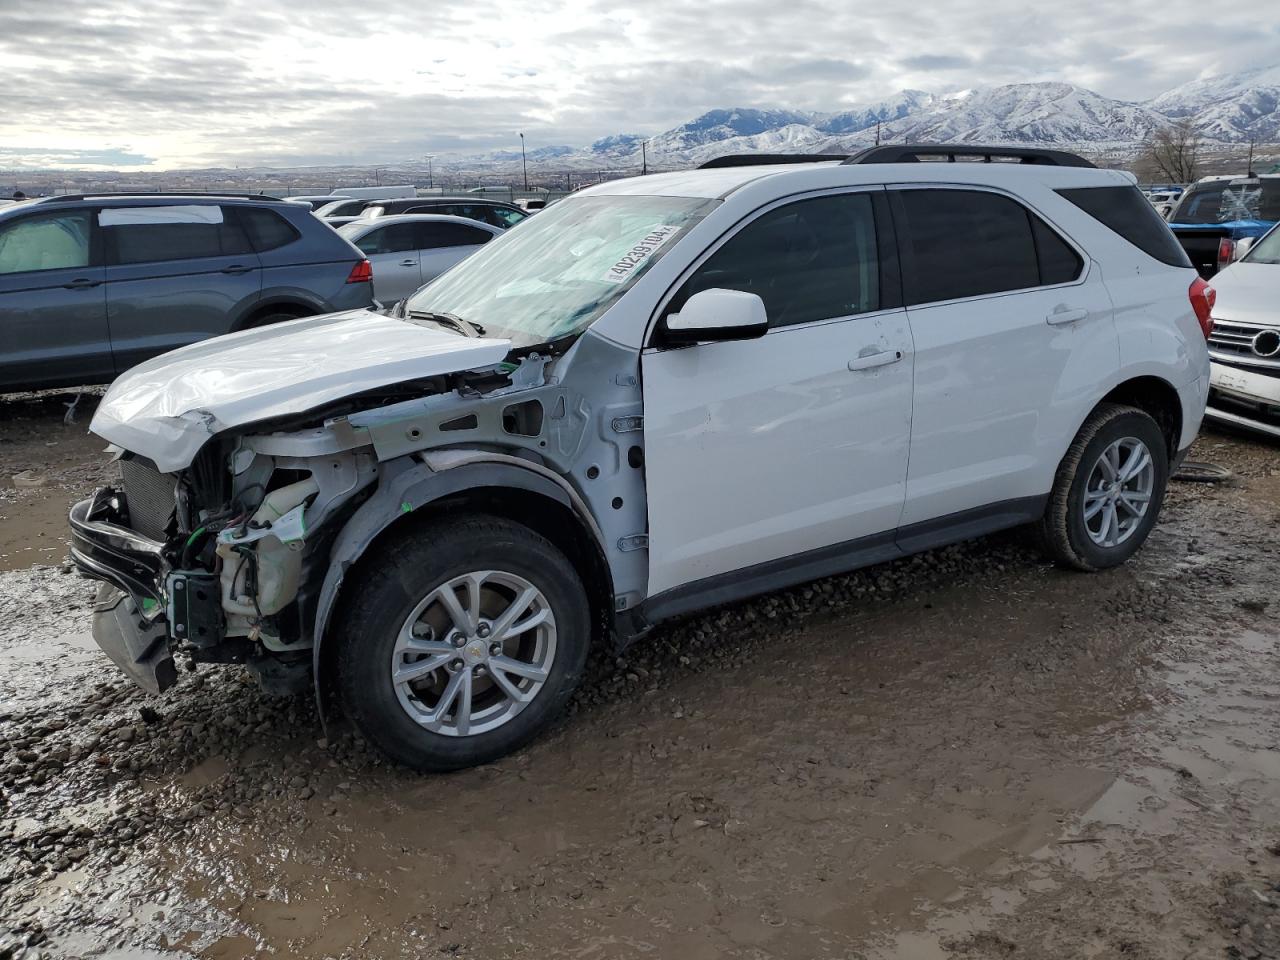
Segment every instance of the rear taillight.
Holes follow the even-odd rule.
[[[1222,238],[1219,245],[1217,259],[1217,266],[1219,270],[1223,269],[1233,261],[1236,247],[1236,241],[1230,238]]]
[[[1198,276],[1190,286],[1188,293],[1191,304],[1206,340],[1210,336],[1213,326],[1212,312],[1216,301],[1216,290],[1203,279]]]
[[[366,282],[371,282],[373,278],[373,273],[371,264],[369,260],[364,259],[354,265],[346,281],[347,284]]]

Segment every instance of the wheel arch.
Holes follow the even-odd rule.
[[[1124,404],[1138,408],[1149,414],[1157,423],[1166,441],[1169,462],[1173,463],[1178,453],[1183,424],[1182,403],[1177,389],[1165,379],[1152,375],[1142,375],[1125,380],[1117,385],[1103,397],[1100,403]],[[1096,404],[1089,412],[1089,416],[1098,408]]]
[[[383,464],[381,479],[375,493],[354,512],[335,539],[329,553],[327,572],[316,599],[312,652],[317,700],[322,719],[327,715],[331,689],[334,644],[327,642],[330,623],[348,577],[384,541],[418,526],[425,529],[437,518],[463,511],[508,519],[530,528],[560,549],[577,569],[587,591],[592,624],[597,631],[607,630],[612,621],[613,579],[606,558],[603,537],[585,504],[562,477],[543,467],[517,457],[483,451],[445,451],[406,457]]]
[[[323,312],[323,305],[314,303],[295,297],[282,296],[256,301],[232,326],[232,332],[249,329],[266,316],[277,313],[288,313],[295,319]]]

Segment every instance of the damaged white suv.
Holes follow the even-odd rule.
[[[198,343],[136,367],[111,386],[90,428],[117,448],[122,482],[73,507],[73,559],[104,585],[94,625],[97,642],[136,682],[155,692],[176,682],[173,656],[244,664],[271,688],[315,683],[326,709],[333,693],[366,736],[398,761],[427,771],[493,760],[532,738],[571,697],[592,643],[623,643],[674,616],[1016,525],[1036,524],[1051,557],[1083,570],[1111,567],[1135,553],[1155,524],[1171,467],[1194,439],[1210,382],[1205,338],[1212,295],[1130,178],[1061,153],[968,147],[880,147],[854,158],[764,164],[742,157],[699,170],[602,184],[558,203],[414,294],[390,315],[358,311],[300,320]],[[960,154],[1015,162],[917,162]]]

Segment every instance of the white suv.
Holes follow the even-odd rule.
[[[570,698],[593,643],[626,643],[663,619],[1020,524],[1035,525],[1053,559],[1084,571],[1112,567],[1134,554],[1155,524],[1171,467],[1192,443],[1204,411],[1210,371],[1205,339],[1212,294],[1131,178],[1062,154],[1010,149],[890,147],[851,158],[762,165],[747,157],[696,170],[602,184],[566,199],[494,241],[385,315],[357,312],[294,321],[194,345],[136,367],[111,386],[91,428],[118,448],[123,481],[73,508],[74,557],[84,572],[105,580],[94,633],[103,649],[141,685],[156,691],[175,682],[174,653],[199,661],[244,663],[272,689],[315,683],[327,711],[333,691],[364,734],[397,760],[422,770],[450,769],[496,758],[532,738]],[[960,154],[1019,162],[917,162]]]

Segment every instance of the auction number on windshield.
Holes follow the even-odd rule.
[[[658,250],[678,232],[679,227],[674,225],[660,225],[653,228],[645,235],[609,268],[602,279],[609,283],[620,283],[626,280]]]

